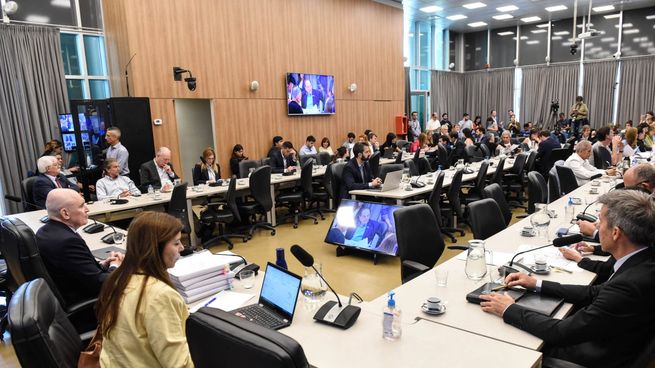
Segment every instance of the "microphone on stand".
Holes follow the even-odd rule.
[[[360,307],[349,305],[343,306],[338,295],[321,274],[314,266],[314,258],[299,245],[292,245],[290,249],[291,253],[296,257],[303,266],[313,268],[316,273],[326,284],[336,297],[337,301],[328,301],[320,308],[314,316],[314,319],[322,323],[339,327],[343,329],[347,329],[352,326],[357,319],[361,311]]]
[[[530,272],[534,272],[532,269],[518,262],[514,262],[517,256],[537,250],[552,246],[557,247],[557,248],[577,243],[583,240],[583,236],[580,234],[575,234],[554,239],[552,243],[542,246],[524,251],[516,253],[512,258],[507,266],[500,266],[504,270],[504,274],[507,275],[511,273],[515,273],[520,271],[517,269],[511,266],[515,265]]]
[[[104,225],[100,223],[98,223],[95,219],[91,218],[88,218],[93,221],[93,224],[86,225],[83,229],[83,231],[89,234],[92,234],[102,232],[104,229]]]
[[[114,244],[113,234],[117,233],[116,229],[111,225],[109,224],[106,225],[111,228],[114,231],[102,237],[101,239],[104,243],[109,244]]]

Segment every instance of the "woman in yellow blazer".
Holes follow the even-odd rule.
[[[126,254],[121,266],[112,273],[103,284],[97,304],[98,322],[98,332],[102,334],[103,339],[100,361],[101,367],[194,367],[185,334],[185,323],[189,313],[186,305],[174,287],[166,270],[174,266],[183,248],[180,240],[182,225],[177,219],[167,214],[158,212],[144,212],[131,223],[128,233]]]

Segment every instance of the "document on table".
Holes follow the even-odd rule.
[[[522,255],[523,259],[522,263],[528,265],[534,265],[534,256],[540,254],[546,256],[549,265],[564,269],[573,272],[582,272],[583,270],[577,266],[577,263],[564,258],[556,247],[549,247],[537,250]],[[534,248],[535,246],[523,244],[518,247],[517,253]]]
[[[491,265],[499,266],[507,264],[511,259],[514,255],[513,253],[501,252],[493,251],[486,255],[486,264]],[[456,258],[460,260],[466,261],[467,255],[467,251],[462,251]]]
[[[195,312],[200,308],[205,306],[213,308],[220,309],[224,311],[230,311],[238,308],[242,306],[249,300],[255,296],[253,294],[241,293],[228,290],[224,290],[214,295],[207,303],[202,303],[195,308],[190,312]]]

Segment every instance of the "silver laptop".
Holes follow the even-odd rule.
[[[372,188],[368,189],[369,191],[380,192],[384,192],[392,190],[398,188],[400,184],[402,178],[403,170],[395,170],[397,171],[388,172],[383,183],[381,188]]]

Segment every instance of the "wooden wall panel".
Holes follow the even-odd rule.
[[[171,99],[150,99],[151,109],[151,114],[153,119],[162,119],[163,123],[159,126],[153,126],[153,134],[155,150],[162,146],[169,147],[172,151],[171,159],[173,166],[176,170],[176,174],[183,179],[188,178],[181,169],[181,163],[179,151],[182,147],[179,147],[179,143],[177,126],[173,100]]]
[[[176,0],[113,0],[103,2],[108,51],[120,54],[109,57],[113,79],[118,72],[117,82],[122,80],[122,67],[133,53],[137,54],[129,71],[133,95],[151,97],[153,118],[164,118],[164,126],[154,128],[156,145],[167,144],[174,152],[174,164],[180,163],[176,152],[187,147],[178,147],[173,98],[206,98],[212,101],[217,150],[222,166],[226,166],[234,143],[243,143],[250,158],[259,158],[267,152],[272,136],[278,134],[290,139],[298,147],[309,133],[320,138],[327,135],[336,146],[341,143],[349,130],[359,134],[369,127],[383,136],[393,129],[394,117],[404,112],[404,78],[402,48],[403,15],[401,10],[368,0],[307,0],[299,1],[277,0],[190,0],[182,5]],[[335,75],[336,115],[321,117],[288,117],[286,113],[285,72],[299,72]],[[199,81],[196,91],[189,91],[184,82],[173,82],[172,66],[188,68]],[[251,80],[260,81],[260,89],[256,92],[249,91],[248,86]],[[359,85],[356,93],[350,93],[346,88],[352,83]],[[115,96],[124,90],[114,88]]]
[[[121,1],[103,1],[103,8],[105,31],[105,39],[109,69],[110,83],[114,96],[122,96],[126,95],[124,75],[124,67],[129,59],[130,53],[127,31],[125,26],[126,20],[124,3]]]

